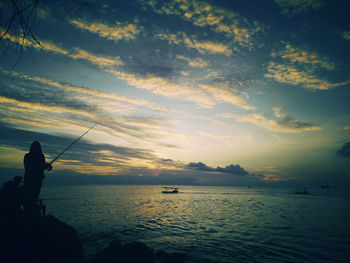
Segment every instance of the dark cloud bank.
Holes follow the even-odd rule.
[[[243,169],[240,165],[234,165],[232,164],[224,168],[220,167],[215,168],[209,167],[205,164],[201,162],[196,163],[192,162],[187,165],[187,168],[197,170],[212,172],[216,172],[233,174],[240,175],[248,175],[249,173]]]
[[[346,157],[350,157],[350,142],[346,142],[337,152],[339,156]]]

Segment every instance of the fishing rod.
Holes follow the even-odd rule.
[[[95,127],[97,123],[96,123],[87,130],[79,137],[74,141],[65,149],[54,159],[49,163],[49,167],[50,166],[62,155],[72,146],[77,142],[86,134],[93,128]]]

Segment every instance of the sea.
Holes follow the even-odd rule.
[[[309,262],[339,262],[346,263],[350,262],[350,191],[345,189],[308,189],[309,195],[297,195],[294,188],[262,187],[245,187],[179,186],[179,194],[162,194],[162,186],[138,185],[91,185],[87,186],[44,186],[41,195],[47,207],[47,214],[52,214],[62,221],[72,226],[76,229],[81,240],[86,258],[107,247],[109,243],[115,239],[123,243],[138,241],[143,242],[156,251],[163,250],[170,253],[176,252],[185,253],[188,262],[289,262],[294,263]]]

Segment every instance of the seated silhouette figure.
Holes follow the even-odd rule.
[[[4,183],[0,191],[0,211],[1,217],[14,218],[18,216],[21,212],[21,207],[23,195],[22,192],[22,188],[20,185],[22,178],[21,176],[15,176],[14,179]]]
[[[31,145],[30,150],[24,157],[24,166],[25,170],[24,177],[24,208],[25,212],[38,208],[38,199],[42,185],[42,181],[45,179],[44,170],[46,169],[50,171],[52,168],[51,164],[45,162],[45,157],[42,152],[41,145],[38,141],[34,141]]]

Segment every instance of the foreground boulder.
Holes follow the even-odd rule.
[[[59,263],[78,263],[82,261],[83,252],[81,244],[76,231],[74,228],[60,221],[52,215],[30,218],[20,217],[13,220],[2,219],[0,223],[0,262],[6,263],[9,262],[31,262],[42,263],[46,262]]]

